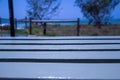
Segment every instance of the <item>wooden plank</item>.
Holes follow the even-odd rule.
[[[36,45],[28,45],[30,46],[26,45],[14,45],[16,46],[10,45],[0,45],[0,50],[3,49],[21,49],[26,50],[24,49],[33,50],[31,49],[36,50],[45,50],[43,49],[48,50],[46,49],[51,50],[71,50],[69,51],[74,50],[85,50],[89,49],[87,50],[92,49],[90,50],[99,49],[97,50],[102,49],[104,49],[102,50],[107,49],[112,49],[110,50],[115,49],[120,49],[119,45],[63,45],[65,46],[61,45],[40,45],[42,46]]]
[[[34,52],[30,51],[22,52],[16,52],[18,51],[14,52],[4,51],[6,52],[0,52],[0,58],[30,58],[45,59],[120,59],[120,53],[119,55],[120,51],[116,52],[113,51],[109,52],[69,52],[71,51],[65,52],[58,52],[60,51],[56,52],[58,51],[54,52],[50,51],[52,52],[41,52],[43,51],[39,52]]]
[[[30,40],[0,40],[0,43],[120,43],[120,40],[53,40],[55,41],[51,40],[39,40],[41,41],[37,40],[38,41]]]
[[[0,77],[16,77],[15,75],[17,72],[17,77],[26,77],[26,73],[27,75],[27,77],[31,77],[31,76],[36,78],[36,75],[38,78],[38,74],[40,77],[47,76],[55,75],[57,76],[64,75],[65,77],[67,76],[71,76],[72,78],[76,78],[76,77],[80,79],[79,74],[80,76],[80,71],[83,75],[83,71],[82,73],[81,70],[86,70],[88,77],[92,72],[93,74],[92,78],[93,77],[96,75],[100,75],[101,74],[100,71],[102,71],[104,76],[105,74],[106,76],[105,72],[109,71],[108,73],[108,75],[112,75],[110,74],[112,72],[113,74],[112,76],[116,78],[115,74],[117,70],[118,72],[119,71],[120,57],[119,55],[120,51],[119,43],[120,43],[119,37],[117,38],[116,36],[115,38],[111,37],[97,37],[97,40],[95,37],[89,38],[91,37],[66,37],[68,38],[62,37],[43,37],[45,38],[40,37],[38,38],[2,38],[0,42],[0,68],[1,74],[5,73],[5,75],[0,75]],[[99,67],[94,66],[92,70],[90,65],[94,65],[97,63],[97,65],[99,65]],[[80,63],[85,63],[83,67],[87,67],[89,69],[84,68],[80,68],[82,67],[80,66],[84,64],[77,64]],[[108,65],[107,68],[103,66],[100,66],[101,65]],[[42,63],[40,64],[31,64],[33,63]],[[113,67],[112,65],[117,65],[117,67]],[[98,74],[95,72],[93,71],[97,71],[99,73]],[[114,72],[111,70],[116,70],[115,72]],[[50,70],[48,70],[48,65],[49,67]],[[0,78],[1,79],[7,79],[5,78]],[[72,63],[77,63],[75,64],[71,64]],[[70,64],[66,64],[66,63],[70,63]],[[91,72],[88,71],[91,70]],[[100,76],[99,76],[100,78],[102,77]],[[87,40],[84,39],[89,39]],[[111,39],[109,40],[106,39]],[[62,72],[64,71],[65,73]],[[16,69],[16,73],[15,71]],[[6,74],[7,72],[7,76]]]
[[[117,78],[118,80],[120,76],[119,77],[120,64],[95,64],[97,65],[93,64],[69,64],[59,63],[61,64],[53,63],[54,64],[50,63],[33,64],[31,63],[0,63],[0,75],[1,73],[0,77],[15,78],[15,77],[20,78],[18,77],[25,78],[49,78],[47,77],[52,78],[66,78],[71,79],[69,78],[76,79],[94,79],[92,78],[97,79],[112,79],[110,78],[115,79]]]
[[[115,41],[111,40],[107,41],[104,40],[100,41],[102,40],[98,41],[94,41],[96,40],[90,41],[86,41],[88,40],[83,41],[85,40],[81,41],[79,40],[73,41],[75,40],[65,41],[60,41],[62,40],[54,41],[51,40],[47,41],[17,41],[19,40],[13,41],[12,40],[6,41],[2,40],[1,42],[0,40],[0,45],[26,45],[24,46],[29,45],[35,45],[33,46],[37,45],[35,46],[47,45],[45,46],[50,45],[58,45],[63,46],[61,45],[65,46],[63,45],[70,45],[68,46],[72,45],[76,46],[74,45],[82,45],[80,46],[85,45],[120,45],[120,40]]]
[[[65,37],[17,37],[13,38],[9,37],[0,38],[0,40],[120,40],[120,36],[111,36],[109,37],[110,36],[103,37],[105,36],[97,37],[98,36],[92,37],[76,37],[72,36],[74,37],[67,36]]]

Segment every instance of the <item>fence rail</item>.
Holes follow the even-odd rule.
[[[34,23],[37,23],[35,22],[40,23],[63,23],[67,22],[65,23],[71,22],[76,23],[78,21],[76,20],[34,20],[30,18],[30,19],[16,20],[18,21],[16,22],[30,22],[30,20]]]

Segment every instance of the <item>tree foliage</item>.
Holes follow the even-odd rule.
[[[76,0],[75,3],[80,9],[81,7],[81,10],[86,18],[90,21],[88,22],[91,23],[95,24],[99,26],[102,24],[103,24],[107,23],[110,19],[111,17],[111,13],[119,2],[120,2],[119,0]]]
[[[27,12],[29,16],[30,17],[34,19],[39,19],[40,20],[45,19],[49,19],[57,14],[59,9],[60,4],[60,0],[27,0],[28,5],[28,9]]]

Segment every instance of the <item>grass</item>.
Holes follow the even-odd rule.
[[[27,35],[27,32],[25,30],[21,29],[22,30],[15,30],[15,33],[18,34],[23,35]],[[0,30],[0,34],[10,34],[10,31],[8,30],[2,30],[1,32]]]
[[[90,25],[92,26],[89,25],[82,25],[80,31],[80,35],[85,36],[116,36],[120,35],[120,25],[112,25],[102,26],[101,29],[100,29],[95,26]]]
[[[76,36],[77,32],[77,26],[75,25],[63,25],[57,24],[53,25],[49,24],[50,25],[47,25],[46,35],[43,35],[43,27],[41,26],[36,25],[32,27],[32,34],[38,36]],[[80,30],[80,36],[119,36],[120,34],[120,25],[105,25],[100,28],[94,27],[96,26],[88,25],[81,25]],[[28,27],[24,28],[26,29],[16,30],[16,34],[27,35],[29,35],[29,29]],[[2,30],[1,32],[0,30],[0,34],[8,34],[10,33],[9,30]]]
[[[57,36],[56,33],[52,32],[47,32],[45,36]]]
[[[22,29],[21,29],[19,30],[15,30],[16,34],[19,34],[24,35],[28,33],[24,30]]]
[[[9,34],[11,32],[8,30],[2,30],[1,32],[0,30],[0,34]]]
[[[34,35],[38,35],[38,36],[43,34],[41,29],[35,28],[32,29],[32,34]]]

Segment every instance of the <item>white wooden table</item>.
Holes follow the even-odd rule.
[[[11,78],[11,80],[15,80],[18,78],[36,78],[33,80],[40,79],[90,79],[120,79],[120,36],[113,36],[89,37],[72,37],[66,36],[68,37],[18,37],[12,38],[8,37],[4,38],[0,38],[0,79]],[[25,80],[27,79],[22,79]]]

